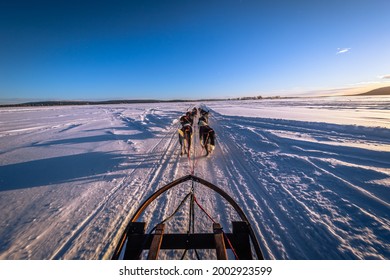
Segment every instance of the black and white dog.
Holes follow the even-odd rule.
[[[200,141],[202,148],[205,148],[206,152],[206,156],[207,156],[214,150],[215,146],[215,132],[208,124],[208,120],[205,116],[201,116],[203,117],[200,117],[198,123],[199,129],[199,133]]]
[[[206,122],[207,123],[208,123],[209,115],[209,111],[207,111],[201,108],[199,108],[200,118],[204,118]]]
[[[178,128],[179,141],[181,148],[180,156],[181,155],[186,154],[190,154],[191,143],[192,139],[192,132],[193,134],[192,126],[191,124],[193,120],[191,120],[187,115],[180,117],[180,122],[182,126],[179,130]]]

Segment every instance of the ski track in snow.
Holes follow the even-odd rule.
[[[211,182],[228,192],[237,202],[251,221],[266,259],[390,259],[390,148],[390,131],[386,128],[258,117],[237,115],[236,108],[249,108],[248,102],[230,103],[207,103],[211,113],[210,124],[217,133],[216,149],[209,157],[205,157],[198,141],[196,124],[191,160],[179,155],[177,131],[179,116],[196,104],[187,103],[59,107],[0,110],[1,125],[0,135],[0,259],[106,259],[110,257],[120,236],[135,210],[153,192],[168,183],[191,172],[191,166],[195,163],[195,175]],[[193,186],[198,200],[210,215],[226,229],[231,230],[230,221],[237,219],[237,214],[216,194],[196,183],[187,182],[171,190],[148,207],[141,219],[151,222],[148,230],[172,213]],[[179,231],[185,233],[188,228],[188,201],[179,213],[167,223],[167,231]],[[196,216],[195,229],[200,232],[211,231],[212,223],[199,208],[195,207]],[[162,259],[181,256],[181,252],[159,254]],[[199,252],[203,259],[214,258],[214,251]],[[234,106],[233,114],[229,114],[229,106]],[[194,258],[193,252],[188,252],[188,258]]]

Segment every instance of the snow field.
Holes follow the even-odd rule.
[[[389,99],[356,98],[349,101],[330,99],[210,102],[205,104],[211,111],[210,125],[217,133],[216,149],[210,157],[204,157],[196,137],[194,147],[195,175],[211,182],[228,192],[245,212],[258,236],[265,258],[270,259],[390,259],[390,221],[390,160]],[[29,108],[1,108],[0,116],[0,259],[109,259],[118,239],[135,209],[154,191],[175,179],[188,174],[192,170],[187,157],[180,157],[177,137],[178,119],[187,109],[200,104],[180,103],[158,103],[153,104]],[[170,191],[161,199],[149,206],[142,218],[154,224],[173,212],[191,187],[190,183]],[[237,218],[233,210],[216,195],[201,186],[195,186],[196,197],[205,209],[226,228],[230,229],[230,220]],[[185,232],[187,228],[186,213],[179,213],[169,224],[169,230]],[[212,224],[198,208],[196,230],[208,231]],[[213,252],[203,252],[202,258],[213,258]],[[169,252],[160,258],[169,258],[174,255]]]

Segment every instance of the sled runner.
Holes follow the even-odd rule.
[[[187,175],[172,182],[159,189],[143,202],[141,206],[136,210],[121,237],[112,257],[112,259],[141,259],[144,251],[149,251],[146,258],[151,260],[158,259],[160,250],[179,250],[183,251],[182,260],[188,250],[194,250],[199,260],[197,250],[210,249],[215,250],[216,259],[228,259],[228,256],[233,254],[235,259],[263,259],[263,255],[255,234],[248,219],[243,211],[231,196],[215,185],[205,180],[193,175]],[[155,200],[170,189],[187,181],[192,181],[193,185],[190,192],[186,196],[174,212],[174,213],[155,225],[149,233],[145,233],[146,223],[138,220],[147,207]],[[212,218],[200,204],[197,199],[194,192],[194,183],[199,183],[202,187],[206,187],[219,194],[236,212],[241,220],[237,221],[232,221],[232,233],[225,232],[219,223]],[[190,201],[189,218],[190,218],[189,229],[188,233],[165,233],[165,223],[177,213],[187,199]],[[195,207],[199,207],[212,222],[209,233],[198,233],[194,232],[195,213]]]

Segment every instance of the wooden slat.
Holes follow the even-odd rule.
[[[215,242],[217,258],[219,260],[227,260],[227,255],[225,243],[221,225],[218,223],[213,223],[213,229]]]
[[[163,224],[158,224],[154,234],[152,242],[150,247],[149,252],[147,259],[150,260],[156,260],[160,249],[163,238],[164,228],[165,225]]]
[[[170,249],[174,250],[179,249],[215,249],[215,241],[213,233],[198,233],[196,234],[164,234],[160,249]],[[149,249],[154,235],[152,234],[146,234],[139,237],[144,240],[143,249]],[[229,239],[233,240],[234,237],[232,233],[228,233],[224,235],[226,235]],[[225,238],[225,245],[228,250],[230,247]]]
[[[210,233],[200,233],[196,234],[164,234],[164,238],[161,245],[161,249],[175,249],[173,250],[180,249],[215,249],[215,245],[214,234]]]

